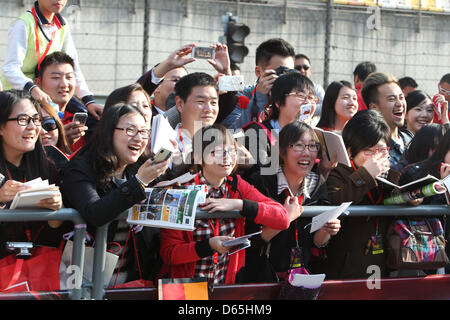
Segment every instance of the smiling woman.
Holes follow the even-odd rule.
[[[308,124],[295,121],[284,126],[279,135],[279,148],[280,166],[276,174],[270,175],[253,174],[250,181],[259,191],[284,205],[288,210],[290,225],[288,229],[282,231],[265,228],[262,233],[260,241],[254,241],[251,248],[247,249],[248,256],[243,282],[269,282],[277,279],[273,274],[261,272],[263,270],[271,270],[264,267],[269,262],[273,269],[278,273],[278,277],[287,275],[287,271],[300,263],[305,267],[310,268],[310,257],[311,249],[324,246],[332,236],[339,232],[340,222],[336,219],[330,221],[322,228],[312,234],[306,228],[311,222],[311,218],[302,218],[303,206],[312,204],[321,205],[329,204],[324,179],[312,169],[320,155],[320,144],[315,132]],[[247,233],[253,233],[255,227],[251,224],[246,224]],[[261,252],[268,252],[268,261]]]
[[[149,133],[144,112],[138,106],[121,103],[106,108],[97,127],[92,141],[76,153],[64,170],[62,193],[65,206],[74,208],[78,211],[88,224],[88,230],[91,234],[95,234],[95,228],[110,222],[110,228],[108,233],[109,241],[119,241],[119,236],[116,232],[118,223],[115,219],[123,212],[142,200],[146,199],[145,187],[166,171],[170,160],[154,163],[150,159],[146,159],[144,152],[149,140]],[[129,250],[132,246],[124,254],[128,257]],[[124,268],[128,272],[132,270]],[[118,284],[126,279],[122,279]]]
[[[0,201],[4,207],[8,208],[16,193],[27,188],[23,183],[39,177],[44,180],[48,179],[49,183],[60,184],[59,175],[53,163],[48,161],[39,137],[42,121],[41,110],[36,101],[23,91],[13,90],[0,92],[0,172],[4,180],[0,182]],[[61,222],[57,221],[52,222],[16,223],[5,223],[1,225],[1,241],[31,241],[35,243],[45,243],[57,246],[61,239]],[[57,195],[51,198],[42,200],[38,205],[39,207],[54,210],[60,209],[62,205],[61,194]],[[4,255],[5,244],[1,244],[0,254]]]
[[[167,169],[168,161],[155,164],[149,159],[147,161],[143,154],[149,140],[149,133],[143,111],[136,106],[124,104],[117,104],[107,109],[101,119],[92,142],[80,149],[65,169],[62,190],[65,205],[77,209],[89,225],[100,226],[115,219],[122,212],[145,198],[144,188]]]
[[[196,219],[194,231],[186,231],[161,229],[161,256],[164,263],[160,276],[165,276],[168,272],[171,278],[200,277],[207,277],[210,284],[230,284],[235,283],[237,273],[244,266],[245,258],[245,251],[243,250],[231,255],[226,254],[232,247],[224,246],[223,242],[230,239],[244,235],[244,226],[247,221],[253,221],[257,224],[281,230],[287,228],[288,224],[287,212],[282,205],[263,195],[239,176],[233,173],[236,163],[236,143],[231,133],[226,130],[223,126],[214,124],[198,130],[193,137],[193,157],[195,165],[192,170],[197,173],[189,185],[207,185],[208,189],[207,199],[202,209],[211,213],[211,219]],[[214,212],[239,210],[243,218],[235,219],[214,218]]]
[[[322,112],[320,120],[316,127],[340,133],[347,122],[349,120],[355,115],[358,109],[358,100],[356,92],[350,82],[344,81],[334,81],[327,87],[322,105]]]
[[[392,187],[376,181],[377,177],[383,177],[390,181],[398,183],[398,175],[390,168],[388,143],[390,138],[390,128],[379,112],[372,110],[361,110],[353,117],[348,122],[341,133],[351,161],[351,167],[341,164],[332,170],[327,180],[327,190],[330,201],[335,205],[339,205],[343,202],[351,201],[355,205],[382,205],[384,199],[391,195]],[[327,259],[325,263],[327,278],[331,279],[354,278],[362,278],[367,277],[367,267],[371,265],[380,266],[381,276],[387,276],[386,256],[384,250],[376,250],[376,246],[382,246],[382,241],[392,217],[348,217],[342,219],[340,232],[331,239],[327,251]]]

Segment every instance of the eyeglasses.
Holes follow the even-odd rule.
[[[373,156],[378,153],[385,155],[389,153],[390,151],[390,147],[380,147],[382,148],[368,149],[363,149],[363,151],[364,155],[369,156]]]
[[[15,120],[21,126],[28,126],[31,120],[32,122],[33,120],[34,125],[39,126],[41,125],[41,120],[42,122],[41,116],[38,114],[36,114],[32,116],[30,116],[26,114],[20,114],[15,118],[9,118],[6,120],[11,121]]]
[[[307,149],[311,152],[318,152],[320,149],[320,145],[319,143],[313,144],[309,144],[307,145],[302,143],[299,143],[295,144],[291,144],[290,147],[296,152],[302,152],[306,150]]]
[[[316,96],[312,95],[305,95],[304,93],[300,92],[290,92],[292,93],[288,93],[287,96],[294,96],[301,104],[306,103],[306,101],[308,101],[312,103],[317,103],[319,100]]]
[[[131,127],[124,128],[120,128],[116,127],[115,129],[125,131],[126,135],[130,137],[134,137],[139,133],[142,139],[149,139],[150,135],[150,130],[148,129],[143,129],[139,130],[134,126],[129,126]]]
[[[450,90],[447,90],[445,89],[441,86],[439,86],[439,90],[444,94],[446,95],[450,95]]]
[[[302,69],[306,71],[311,67],[307,65],[298,65],[294,67],[296,68],[295,69],[299,71]]]
[[[237,153],[235,148],[230,148],[226,149],[220,148],[215,148],[215,149],[211,151],[211,155],[216,156],[221,156],[224,158],[225,158],[227,154],[231,157],[233,158],[237,156],[236,155]]]
[[[52,117],[46,117],[48,118],[44,118],[42,122],[42,127],[45,131],[49,132],[58,129],[56,120]]]

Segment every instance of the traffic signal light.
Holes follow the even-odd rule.
[[[236,22],[233,17],[229,17],[229,19],[226,25],[226,33],[225,31],[226,38],[230,59],[232,63],[242,63],[245,57],[249,54],[249,49],[245,46],[244,41],[250,32],[250,28],[246,25],[241,23]]]

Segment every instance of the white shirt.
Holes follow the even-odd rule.
[[[180,122],[176,127],[175,129],[176,133],[176,141],[178,145],[179,151],[181,152],[184,164],[185,163],[187,163],[187,157],[192,151],[192,139],[189,134],[187,130],[181,128],[182,124]]]
[[[318,84],[314,83],[315,91],[316,91],[316,95],[319,99],[319,101],[316,105],[316,109],[310,124],[311,126],[315,127],[319,121],[321,117],[322,111],[322,106],[323,100],[325,93],[324,89]]]
[[[12,86],[19,90],[23,90],[27,82],[33,82],[33,80],[25,76],[21,69],[27,52],[28,38],[28,34],[25,22],[21,19],[19,19],[12,24],[8,30],[8,46],[2,70],[5,77]],[[62,51],[69,55],[74,61],[74,72],[76,80],[76,89],[75,94],[80,98],[84,97],[88,95],[94,95],[89,90],[80,68],[76,49],[71,35],[69,27],[66,22],[66,35],[61,52]],[[52,33],[57,27],[55,24],[40,24],[45,35],[50,39]]]

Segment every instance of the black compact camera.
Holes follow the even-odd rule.
[[[280,76],[286,73],[290,72],[294,72],[299,73],[299,71],[295,69],[291,69],[287,67],[283,66],[279,66],[279,67],[275,69],[275,72],[277,76]]]

